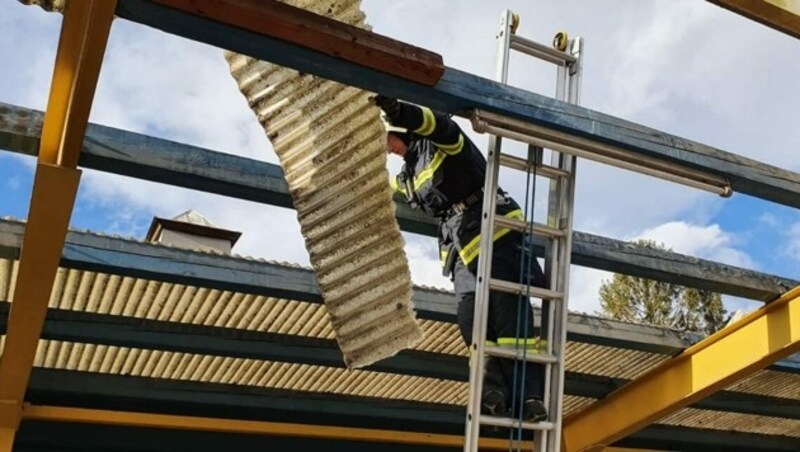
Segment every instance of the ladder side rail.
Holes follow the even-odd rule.
[[[556,290],[562,293],[562,299],[557,307],[555,316],[550,323],[553,327],[553,353],[560,357],[560,365],[554,366],[551,371],[551,390],[555,399],[549,407],[556,416],[550,418],[554,423],[554,429],[547,435],[547,450],[553,451],[560,450],[561,432],[563,417],[563,398],[566,355],[566,342],[571,258],[572,236],[574,213],[574,203],[577,172],[577,157],[572,155],[559,153],[558,158],[559,168],[570,172],[570,178],[561,188],[559,225],[566,233],[563,240],[558,241],[558,278]],[[580,77],[582,73],[583,38],[578,38],[570,41],[570,53],[576,57],[576,62],[565,69],[566,93],[566,102],[577,104],[580,98]]]
[[[560,317],[556,314],[560,306],[564,303],[563,299],[559,301],[548,299],[542,299],[542,306],[541,335],[546,338],[546,354],[560,357],[560,362],[546,369],[544,385],[543,402],[547,408],[550,421],[558,420],[561,414],[557,411],[559,395],[557,391],[558,383],[554,376],[559,374],[559,370],[563,368],[563,357],[556,346],[554,334],[556,330],[554,322]],[[544,263],[545,278],[549,289],[555,291],[559,290],[561,267],[560,263],[562,258],[560,251],[564,242],[562,237],[548,242],[545,252]],[[562,215],[564,186],[568,184],[572,176],[550,180],[548,198],[547,225],[552,228],[561,228],[559,219]],[[564,65],[558,65],[555,97],[560,100],[566,100],[567,96],[569,72]],[[543,432],[536,440],[534,445],[537,452],[544,452],[551,451],[549,444],[553,441],[553,437],[556,432]],[[561,154],[551,149],[551,166],[561,169]],[[554,422],[556,429],[559,422]]]
[[[481,405],[484,371],[484,351],[488,318],[488,307],[490,291],[489,285],[491,273],[494,221],[499,172],[499,156],[501,148],[501,138],[497,136],[490,136],[487,152],[487,163],[485,177],[480,231],[479,258],[477,272],[472,341],[470,348],[470,379],[464,452],[477,452],[479,448],[481,418]],[[505,10],[497,38],[498,44],[498,56],[496,70],[496,79],[503,83],[507,82],[510,47],[510,39],[513,18],[510,10]]]

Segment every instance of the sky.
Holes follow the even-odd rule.
[[[364,0],[363,8],[374,31],[442,54],[446,65],[489,78],[494,76],[497,29],[501,12],[507,7],[522,16],[518,35],[547,44],[558,30],[586,39],[581,105],[793,171],[800,171],[800,129],[795,105],[800,105],[800,42],[706,2],[691,0],[594,0],[461,1],[453,2]],[[278,159],[230,75],[221,50],[118,19],[112,31],[90,119],[97,123],[273,163]],[[730,199],[583,160],[579,162],[574,229],[624,240],[656,239],[677,252],[800,280],[800,211],[737,193]],[[234,253],[286,262],[309,264],[294,211],[85,169],[71,223],[73,227],[143,239],[153,216],[172,217],[190,208],[198,211],[220,226],[244,232]],[[0,43],[0,58],[7,70],[0,72],[0,102],[43,110],[46,105],[61,17],[13,2],[0,5]],[[0,151],[0,216],[26,218],[31,189],[34,159]],[[414,283],[450,288],[450,281],[440,276],[435,239],[404,233]],[[555,69],[522,54],[512,55],[509,84],[550,96],[555,90]],[[591,313],[600,311],[598,288],[612,274],[573,266],[570,291],[570,310]],[[524,179],[504,172],[500,184],[518,199],[525,199]],[[725,296],[727,309],[749,311],[761,304]],[[545,187],[539,184],[534,218],[543,218]],[[488,137],[476,134],[462,121],[466,133],[483,148]],[[401,163],[392,159],[389,170],[396,171]],[[523,148],[510,145],[512,153]]]

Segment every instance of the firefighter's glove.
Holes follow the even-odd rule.
[[[388,118],[393,122],[397,119],[400,113],[401,108],[400,104],[397,99],[385,96],[378,94],[372,98],[373,102],[385,112]]]

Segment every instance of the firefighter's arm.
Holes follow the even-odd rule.
[[[464,137],[459,126],[447,115],[433,111],[426,107],[421,107],[402,102],[383,96],[376,96],[375,103],[384,110],[393,125],[403,127],[412,132],[430,139],[444,152],[449,155],[457,155],[463,147]]]

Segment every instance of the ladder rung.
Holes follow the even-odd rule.
[[[501,165],[511,168],[526,171],[531,167],[531,162],[523,158],[501,153],[499,157]],[[565,178],[569,177],[569,172],[564,170],[547,165],[541,164],[536,164],[536,174],[553,179],[560,177]]]
[[[485,415],[480,415],[480,423],[486,425],[513,428],[521,428],[527,430],[552,430],[555,425],[551,422],[526,422],[515,419]]]
[[[552,355],[535,353],[534,351],[521,349],[499,347],[493,346],[484,347],[484,353],[491,356],[500,358],[513,359],[529,362],[543,364],[553,364],[558,362],[558,358]]]
[[[489,281],[489,285],[490,289],[501,291],[518,295],[524,295],[542,299],[557,300],[563,299],[563,294],[560,292],[529,285],[517,283],[491,278]]]
[[[532,56],[537,57],[549,62],[560,65],[565,65],[574,63],[578,60],[575,56],[559,51],[555,49],[528,39],[511,34],[510,39],[510,48]]]
[[[552,238],[558,238],[566,236],[565,231],[538,223],[533,223],[531,228],[531,224],[522,220],[512,219],[501,216],[495,216],[495,223],[500,226],[522,232],[531,232],[536,235]]]

